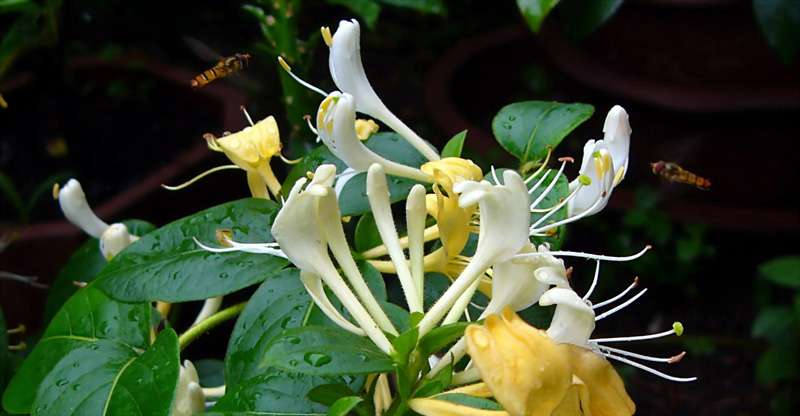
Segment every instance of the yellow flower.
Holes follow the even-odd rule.
[[[527,324],[507,306],[500,315],[490,315],[484,325],[470,325],[465,332],[468,351],[483,380],[499,403],[513,416],[557,415],[630,416],[635,412],[635,406],[625,390],[622,380],[605,358],[591,350],[571,344],[558,344],[543,331]]]
[[[509,308],[504,308],[502,316],[491,315],[487,318],[484,325],[470,325],[466,331],[467,349],[484,381],[500,404],[513,416],[550,415],[566,394],[572,383],[572,375],[568,358],[553,340],[547,336],[546,332],[528,325]]]
[[[278,126],[274,118],[270,116],[254,125],[246,127],[242,131],[219,138],[209,135],[205,136],[210,149],[224,153],[237,166],[247,172],[248,184],[254,197],[269,199],[268,188],[273,195],[277,195],[281,188],[280,183],[275,176],[270,165],[270,161],[273,156],[279,155],[281,148]]]

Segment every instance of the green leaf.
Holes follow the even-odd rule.
[[[301,326],[308,310],[313,305],[313,301],[301,281],[299,269],[290,268],[264,282],[252,296],[250,301],[238,319],[231,335],[225,359],[225,379],[229,388],[234,388],[240,383],[257,375],[264,373],[265,369],[259,366],[261,354],[272,339],[286,329]]]
[[[380,350],[368,339],[339,328],[318,326],[306,326],[286,330],[270,342],[261,361],[262,366],[273,366],[286,371],[291,371],[314,375],[347,375],[381,373],[394,371],[394,361]]]
[[[345,416],[352,410],[360,403],[363,402],[363,398],[356,396],[352,396],[350,397],[345,397],[341,398],[334,403],[330,408],[327,415],[330,416]]]
[[[361,216],[357,225],[354,237],[355,250],[361,253],[372,248],[382,245],[383,243],[376,225],[373,213],[369,212]]]
[[[441,349],[457,339],[462,335],[466,328],[472,322],[457,322],[450,324],[440,326],[432,330],[423,336],[419,343],[420,355],[426,357],[437,352]]]
[[[407,367],[409,355],[416,346],[419,335],[419,327],[414,327],[411,329],[404,332],[395,338],[392,342],[396,354],[394,358],[397,363],[402,367]]]
[[[443,149],[441,154],[442,158],[453,157],[460,157],[461,155],[465,139],[467,134],[467,130],[464,130],[456,135],[447,142]]]
[[[559,4],[558,13],[559,19],[568,35],[574,42],[582,39],[591,33],[611,18],[622,4],[625,0],[594,0],[590,1],[574,0],[562,0]]]
[[[785,348],[771,347],[760,357],[756,364],[756,379],[761,383],[774,383],[782,380],[797,379],[800,375],[800,362],[798,362],[797,345],[793,348]]]
[[[520,160],[521,166],[526,167],[543,159],[547,154],[547,146],[555,147],[574,129],[589,118],[594,113],[594,107],[588,104],[577,103],[565,104],[554,102],[528,101],[510,104],[502,108],[495,117],[492,124],[494,134],[501,146]]]
[[[375,30],[378,18],[382,8],[381,5],[372,0],[327,0],[329,3],[341,5],[346,7],[352,12],[357,14],[370,30]]]
[[[778,285],[790,288],[796,289],[800,288],[800,256],[785,256],[771,260],[760,265],[758,269],[760,275],[764,276],[768,280]]]
[[[179,372],[177,334],[169,328],[161,333],[151,348],[140,355],[128,347],[114,341],[98,341],[73,351],[62,359],[43,381],[36,398],[34,413],[38,415],[116,415],[169,416],[174,399]]]
[[[453,363],[449,362],[443,369],[430,379],[424,378],[421,380],[420,385],[412,395],[412,397],[429,397],[435,394],[442,392],[445,388],[451,384],[453,369]]]
[[[553,8],[558,4],[559,0],[517,0],[517,5],[522,15],[530,28],[534,33],[538,34],[544,20]]]
[[[438,14],[443,15],[447,12],[443,0],[379,0],[380,2],[385,4],[403,8],[411,9],[424,14]]]
[[[53,319],[40,340],[10,383],[3,397],[3,406],[11,413],[31,413],[34,398],[41,382],[62,359],[74,350],[81,348],[89,348],[99,341],[106,340],[119,344],[119,349],[136,350],[144,350],[149,346],[150,330],[150,304],[126,304],[113,301],[103,293],[90,285],[79,291],[68,300]]]
[[[756,19],[767,42],[777,53],[785,65],[790,66],[795,62],[800,45],[800,2],[793,0],[753,0],[753,7]]]
[[[41,12],[41,7],[32,0],[2,0],[0,3],[0,14],[7,13],[26,13],[30,14],[37,15]]]
[[[264,243],[274,241],[269,229],[280,207],[273,202],[261,199],[244,199],[214,207],[171,223],[145,236],[118,255],[102,270],[97,280],[97,286],[114,298],[126,302],[158,301],[181,302],[206,299],[227,294],[262,281],[277,273],[289,263],[286,259],[269,255],[240,252],[212,253],[197,245],[193,238],[210,247],[220,247],[215,238],[215,230],[220,229],[232,230],[233,241],[248,243]]]
[[[355,393],[348,387],[342,384],[326,384],[322,385],[319,385],[311,389],[306,396],[306,397],[315,402],[330,406],[342,397],[353,396]]]
[[[408,398],[411,394],[411,390],[413,383],[409,376],[403,367],[398,366],[395,371],[397,388],[397,392],[402,403],[407,403]]]
[[[780,305],[782,306],[769,306],[762,309],[754,320],[751,331],[751,335],[755,338],[764,338],[775,344],[780,344],[787,341],[787,333],[792,333],[791,328],[797,324],[797,318],[792,307]]]
[[[211,387],[226,384],[224,372],[224,361],[217,359],[201,359],[201,360],[191,361],[197,371],[201,387],[202,386],[207,386]]]
[[[365,378],[348,376],[338,377],[326,377],[282,371],[274,368],[269,368],[262,374],[246,380],[227,392],[211,410],[211,414],[216,415],[325,415],[327,410],[324,405],[311,401],[307,397],[310,391],[316,387],[333,383],[344,385],[361,384],[355,387],[359,392],[363,386]]]
[[[458,393],[445,393],[436,396],[434,399],[445,401],[484,410],[504,410],[502,406],[495,402],[487,399]]]
[[[91,238],[82,245],[70,258],[66,265],[62,268],[51,287],[46,301],[43,322],[47,325],[63,304],[80,288],[72,282],[80,282],[89,283],[95,280],[100,271],[109,263],[103,256],[99,248],[99,241],[95,238]],[[123,222],[132,234],[140,237],[156,229],[155,225],[139,220],[128,220]]]

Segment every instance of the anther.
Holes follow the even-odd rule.
[[[680,361],[686,354],[685,350],[678,355],[670,358],[668,362],[670,364],[676,363]]]
[[[26,329],[25,325],[24,324],[20,324],[17,328],[9,329],[7,329],[7,333],[10,334],[25,333]]]
[[[9,350],[16,351],[25,351],[27,348],[27,344],[24,342],[20,342],[20,344],[16,345],[9,345],[8,348]]]
[[[563,157],[561,157],[557,159],[559,162],[567,162],[574,163],[574,158],[567,156]]]
[[[73,285],[74,285],[81,288],[87,286],[88,283],[87,282],[73,281]]]
[[[59,196],[59,190],[60,188],[58,183],[55,183],[53,187],[52,195],[54,200],[57,200]]]

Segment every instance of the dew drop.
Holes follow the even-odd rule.
[[[311,352],[309,352],[304,355],[304,361],[311,365],[315,367],[321,367],[331,362],[332,358],[326,354]]]
[[[512,127],[511,123],[505,122],[501,123],[501,124],[505,129],[510,130],[512,129]]]
[[[219,274],[219,278],[222,279],[226,279],[230,276],[229,275],[227,272],[223,272]]]
[[[509,122],[510,121],[514,121],[516,120],[516,116],[511,115],[511,116],[508,117]]]
[[[290,360],[289,363],[289,365],[294,367],[295,366],[299,363],[298,362],[297,360]]]
[[[289,337],[285,340],[291,344],[295,345],[299,344],[301,340],[299,338],[295,337]]]
[[[368,362],[370,359],[366,355],[362,354],[358,354],[357,357],[363,362]]]
[[[100,347],[96,344],[90,344],[89,343],[88,348],[94,351],[98,350],[99,348]]]
[[[71,365],[75,368],[76,368],[80,367],[80,363],[78,362],[76,362]]]
[[[56,387],[57,386],[63,386],[69,383],[70,382],[66,379],[60,379],[55,382]]]
[[[77,383],[72,386],[72,390],[76,392],[81,388],[81,385]]]

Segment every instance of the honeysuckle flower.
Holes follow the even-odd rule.
[[[391,112],[380,99],[367,79],[361,59],[360,50],[360,30],[359,23],[354,19],[350,21],[343,20],[332,37],[329,28],[322,28],[323,37],[330,50],[329,67],[333,79],[338,89],[356,98],[358,111],[380,120],[407,140],[429,160],[438,160],[440,157],[436,151]]]
[[[455,322],[462,313],[477,287],[478,280],[491,265],[506,261],[519,252],[528,241],[528,229],[530,225],[530,218],[527,187],[517,172],[510,170],[503,171],[504,184],[493,185],[487,181],[465,181],[454,184],[454,191],[459,194],[459,206],[466,207],[478,203],[480,215],[479,239],[475,254],[465,269],[443,295],[431,308],[419,324],[420,334],[426,333],[439,322],[444,314],[448,314],[446,320]]]
[[[318,133],[324,143],[334,155],[343,161],[351,168],[360,172],[366,172],[372,164],[377,163],[383,166],[387,173],[398,176],[406,177],[422,181],[429,181],[428,175],[418,169],[388,160],[378,155],[364,145],[359,138],[356,131],[355,122],[356,100],[349,94],[335,91],[326,97],[321,104],[318,111],[316,120]]]
[[[580,176],[570,184],[570,192],[577,192],[568,207],[568,216],[588,216],[598,212],[606,206],[612,191],[623,179],[627,172],[631,129],[626,111],[620,106],[616,104],[609,112],[606,118],[603,130],[605,134],[602,141],[589,140],[584,147],[582,163],[579,172]]]
[[[282,208],[273,223],[271,231],[282,251],[301,271],[320,277],[339,299],[356,321],[358,325],[380,349],[387,353],[392,350],[391,345],[381,330],[396,334],[396,331],[366,285],[350,253],[341,223],[341,217],[336,196],[332,187],[336,170],[335,165],[321,165],[315,172],[311,181],[305,189],[301,190],[307,179],[302,178],[296,182]],[[329,247],[364,305],[355,296],[339,274],[328,253]]]
[[[171,416],[188,416],[205,412],[205,396],[199,382],[199,376],[194,366],[189,360],[185,360],[180,369],[175,399],[172,409]]]
[[[277,122],[272,115],[253,125],[246,127],[241,131],[236,133],[217,138],[209,134],[204,136],[208,142],[208,146],[211,150],[222,152],[237,166],[247,172],[248,185],[254,197],[269,199],[268,191],[277,196],[280,191],[281,187],[271,168],[270,163],[271,158],[280,154],[281,144]]]
[[[75,179],[71,179],[59,190],[56,185],[54,192],[57,196],[62,211],[68,220],[88,234],[96,238],[101,238],[104,232],[108,229],[109,225],[101,220],[92,210],[87,201],[86,196],[79,182]]]
[[[131,244],[139,239],[137,236],[131,235],[127,227],[121,223],[115,223],[108,227],[101,236],[99,243],[100,249],[104,256],[109,261],[120,252]]]
[[[559,349],[556,343],[550,339],[546,332],[528,325],[509,308],[505,308],[501,316],[494,314],[487,318],[484,325],[470,325],[465,332],[468,351],[483,380],[489,388],[493,395],[511,416],[548,415],[559,405],[572,383],[572,373],[568,359]]]

